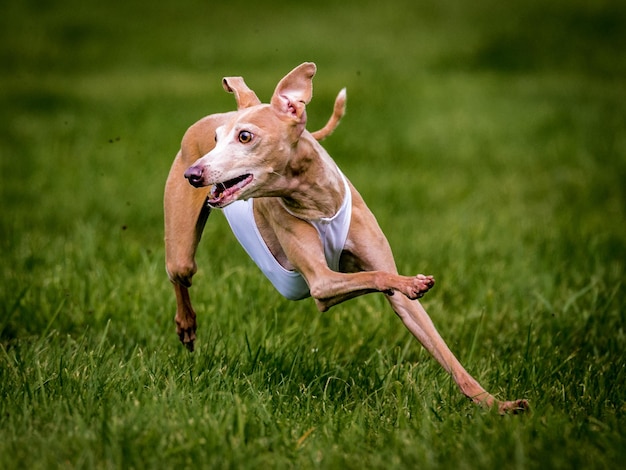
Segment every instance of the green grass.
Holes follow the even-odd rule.
[[[28,1],[4,3],[0,17],[0,255],[0,468],[564,468],[616,468],[626,459],[626,351],[624,281],[626,254],[626,60],[626,9],[619,1],[481,2],[442,1],[278,2],[139,2]],[[423,303],[451,347],[473,375],[498,398],[529,398],[533,410],[529,415],[501,417],[473,406],[458,393],[452,381],[403,327],[380,296],[360,297],[320,315],[311,301],[288,302],[275,293],[235,241],[220,213],[210,217],[198,257],[200,269],[191,292],[199,315],[197,350],[191,355],[178,342],[173,325],[174,297],[163,266],[161,190],[185,129],[203,115],[235,108],[220,84],[221,76],[241,74],[265,101],[283,74],[307,59],[318,63],[308,128],[318,128],[328,116],[337,90],[348,88],[348,112],[338,131],[324,144],[365,197],[391,241],[402,273],[433,273],[439,282]]]

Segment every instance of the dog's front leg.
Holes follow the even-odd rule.
[[[188,165],[179,153],[173,164],[166,183],[164,199],[166,266],[169,278],[174,285],[177,307],[175,319],[177,331],[180,340],[189,350],[193,350],[196,333],[196,315],[192,307],[188,289],[191,285],[193,276],[197,269],[195,258],[196,249],[211,209],[206,206],[206,200],[208,189],[196,189],[189,185],[183,175]]]

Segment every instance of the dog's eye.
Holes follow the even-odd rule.
[[[252,141],[253,135],[251,132],[244,130],[239,132],[238,139],[240,143],[246,144]]]

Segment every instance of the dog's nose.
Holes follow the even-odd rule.
[[[192,166],[185,171],[184,176],[188,181],[192,185],[196,187],[202,186],[202,179],[203,181],[202,172],[203,174],[202,167]]]

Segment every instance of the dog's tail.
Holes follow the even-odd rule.
[[[320,141],[326,138],[335,130],[341,119],[344,115],[345,111],[347,96],[346,90],[344,87],[338,94],[335,100],[333,112],[329,120],[324,127],[312,133],[312,135],[316,140]]]

